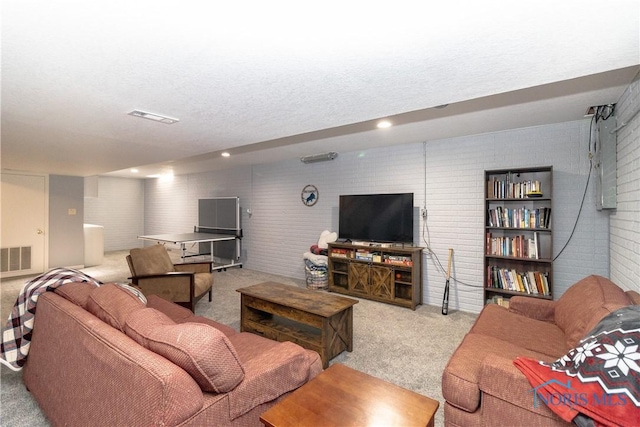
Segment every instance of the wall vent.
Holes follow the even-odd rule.
[[[31,246],[22,247],[0,248],[0,272],[10,272],[24,270],[31,270]]]

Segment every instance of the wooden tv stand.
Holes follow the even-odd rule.
[[[329,262],[329,291],[360,297],[410,308],[415,310],[416,306],[422,304],[422,270],[421,265],[423,248],[412,246],[378,246],[356,245],[349,243],[330,243],[328,248]]]

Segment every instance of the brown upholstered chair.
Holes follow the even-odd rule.
[[[138,286],[145,295],[156,295],[170,301],[188,308],[193,311],[198,300],[208,293],[210,303],[212,299],[213,276],[210,262],[201,262],[177,264],[173,264],[165,247],[159,244],[142,248],[131,249],[126,258],[132,275],[131,279],[134,285]]]

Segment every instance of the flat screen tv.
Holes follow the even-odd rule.
[[[408,243],[413,244],[413,193],[399,193],[395,194],[342,195],[339,199],[339,239],[350,240],[386,243]]]

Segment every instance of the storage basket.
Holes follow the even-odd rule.
[[[326,269],[312,270],[305,266],[306,280],[306,285],[308,289],[319,290],[324,290],[328,289],[328,273]]]

